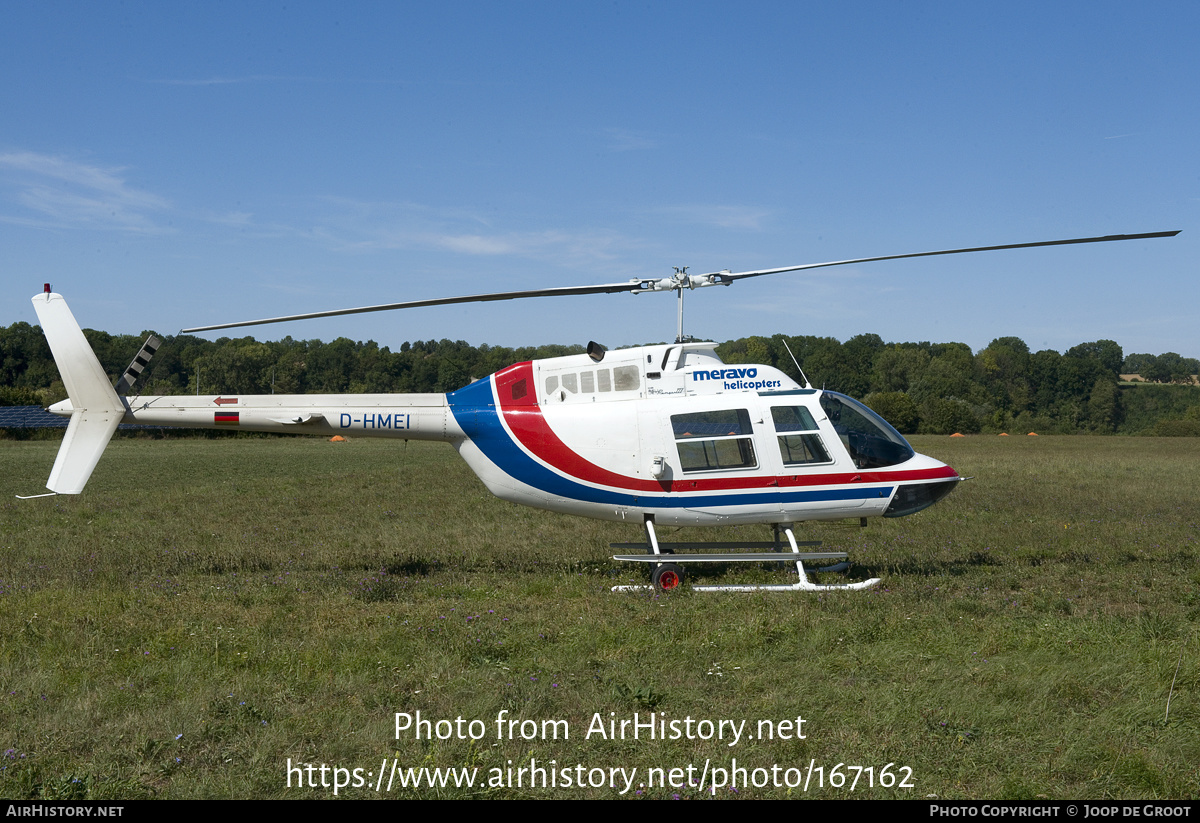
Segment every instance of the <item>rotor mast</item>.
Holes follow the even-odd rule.
[[[677,331],[676,344],[684,343],[683,323],[684,299],[683,283],[686,279],[687,266],[683,267],[673,267],[676,273],[675,278],[679,283],[675,288],[677,295]]]

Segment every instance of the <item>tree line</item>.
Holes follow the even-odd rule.
[[[860,398],[905,433],[995,432],[1200,434],[1200,388],[1190,385],[1200,363],[1175,353],[1123,355],[1120,345],[1108,339],[1080,344],[1061,354],[1052,350],[1032,351],[1019,337],[999,337],[977,353],[964,343],[886,343],[876,334],[862,334],[841,342],[830,337],[772,335],[721,342],[717,352],[730,364],[755,363],[773,365],[803,383],[797,364],[812,384]],[[373,341],[285,339],[265,342],[249,337],[208,340],[189,335],[167,336],[135,389],[145,394],[396,393],[452,391],[515,362],[584,352],[583,346],[495,347],[448,340],[404,342],[396,352]],[[0,330],[0,405],[48,405],[66,396],[41,328],[20,322]],[[84,330],[106,373],[119,377],[150,332],[136,336]],[[1123,386],[1122,374],[1137,373],[1156,386]]]

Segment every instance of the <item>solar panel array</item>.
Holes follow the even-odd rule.
[[[39,428],[44,427],[66,428],[70,419],[49,413],[39,406],[2,406],[0,410],[0,427],[12,428],[25,427]]]
[[[0,428],[67,428],[70,419],[49,413],[39,406],[0,406]],[[118,428],[122,430],[135,429],[159,429],[163,427],[122,423]]]

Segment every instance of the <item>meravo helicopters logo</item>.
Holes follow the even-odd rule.
[[[775,380],[754,380],[757,376],[757,367],[735,368],[711,370],[696,370],[692,372],[692,380],[697,381],[719,380],[724,381],[723,388],[727,390],[742,389],[757,389],[776,388],[781,385],[781,381]]]
[[[696,370],[692,372],[693,379],[698,381],[705,380],[717,380],[734,379],[755,378],[757,375],[757,368],[729,368],[731,369],[708,370]]]

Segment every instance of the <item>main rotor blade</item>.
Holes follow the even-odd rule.
[[[180,333],[193,333],[224,329],[353,314],[464,303],[497,301],[538,297],[600,294],[630,291],[635,292],[644,290],[643,280],[635,280],[622,283],[590,286],[566,287],[495,293],[402,302],[269,318],[182,329]]]
[[[723,279],[734,280],[793,271],[880,261],[979,252],[1050,246],[1106,242],[1171,237],[1179,234],[1181,230],[1148,233],[1117,235],[991,246],[955,249],[862,258],[808,264],[786,267],[735,273],[713,272],[713,276],[719,274]]]
[[[643,278],[624,282],[589,286],[563,287],[483,294],[393,303],[243,321],[182,329],[180,333],[193,333],[292,321],[390,310],[540,297],[676,290],[692,287],[697,276],[687,275],[685,279]],[[703,285],[731,284],[735,280],[786,272],[880,261],[1001,250],[1170,237],[1181,233],[1177,230],[1160,232],[1071,239],[933,251],[841,260],[735,273],[721,271],[698,276],[717,278]]]

